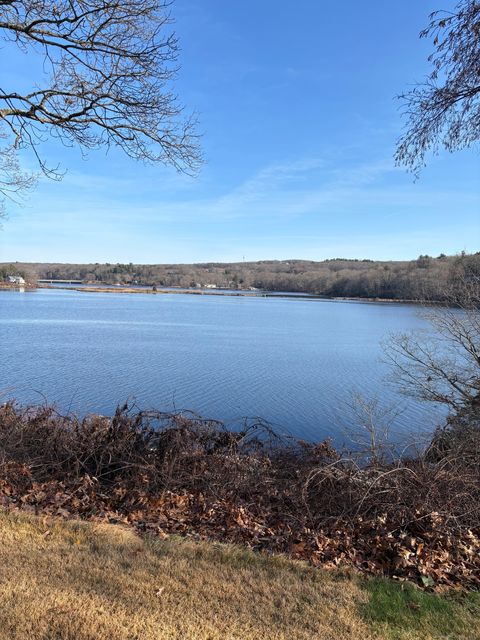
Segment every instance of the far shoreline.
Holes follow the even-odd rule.
[[[123,294],[174,295],[184,294],[189,295],[228,297],[273,298],[308,300],[318,300],[334,302],[350,302],[376,304],[393,304],[426,305],[424,301],[409,299],[401,299],[350,297],[331,297],[299,292],[286,293],[271,291],[252,291],[248,290],[228,291],[219,289],[213,290],[172,288],[168,289],[140,288],[117,286],[87,286],[71,287],[48,284],[38,284],[36,288],[41,289],[64,290],[91,293],[119,293]],[[442,304],[439,302],[431,302],[427,304]],[[36,287],[29,287],[30,291]]]

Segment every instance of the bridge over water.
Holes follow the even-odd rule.
[[[38,279],[37,283],[44,284],[83,284],[83,280],[71,280],[51,279]]]

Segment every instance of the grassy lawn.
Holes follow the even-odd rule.
[[[380,637],[395,640],[405,640],[439,638],[447,640],[467,640],[480,638],[480,593],[460,594],[452,594],[442,597],[421,591],[411,584],[400,585],[394,581],[373,579],[366,582],[365,586],[370,595],[368,602],[360,605],[360,611],[363,618]]]
[[[62,521],[0,512],[0,639],[5,640],[234,640],[306,640],[390,638],[399,640],[445,638],[470,640],[480,638],[480,598],[475,596],[439,597],[389,581],[365,579],[339,572],[326,572],[280,557],[266,557],[237,547],[171,538],[164,540],[139,538],[134,533],[119,526]]]

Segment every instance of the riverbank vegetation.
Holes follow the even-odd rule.
[[[239,431],[228,431],[221,423],[203,420],[195,415],[130,412],[127,407],[119,408],[113,417],[91,416],[82,419],[59,415],[53,407],[21,408],[9,403],[0,408],[0,504],[5,508],[105,522],[123,523],[140,532],[164,538],[172,533],[238,544],[269,553],[284,553],[322,567],[352,566],[370,574],[408,579],[424,587],[478,586],[480,571],[480,461],[480,441],[478,428],[470,431],[467,456],[463,439],[444,437],[453,431],[453,424],[438,433],[425,453],[390,461],[377,454],[367,457],[337,451],[327,442],[313,444],[277,438],[265,423],[248,423]]]
[[[101,264],[65,264],[15,263],[12,267],[20,273],[27,272],[40,279],[59,279],[111,284],[137,284],[161,287],[198,287],[212,285],[218,288],[245,289],[252,287],[264,290],[300,292],[330,297],[351,297],[405,300],[444,300],[446,292],[466,275],[480,274],[480,253],[451,256],[441,255],[434,257],[423,255],[412,261],[383,261],[335,259],[318,262],[301,260],[167,265]],[[11,269],[10,265],[0,265],[4,269]]]

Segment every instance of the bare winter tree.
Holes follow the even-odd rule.
[[[451,151],[468,147],[480,140],[480,2],[476,0],[461,0],[453,13],[437,12],[430,15],[431,23],[420,35],[424,38],[433,38],[434,51],[429,59],[433,66],[433,70],[424,83],[400,96],[404,104],[407,121],[405,134],[399,140],[395,158],[398,164],[405,165],[417,175],[425,163],[425,155],[430,151],[436,153],[441,146]]]
[[[42,160],[38,146],[50,136],[68,145],[77,144],[84,149],[116,146],[136,160],[169,164],[181,171],[194,172],[201,161],[194,119],[183,115],[183,109],[171,88],[178,70],[178,41],[170,26],[169,0],[0,0],[0,37],[29,55],[40,57],[44,72],[29,92],[20,92],[14,88],[0,87],[0,131],[9,138],[1,156],[0,193],[8,194],[10,186],[18,192],[31,185],[31,179],[20,172],[14,158],[15,151],[26,147],[34,151],[42,171],[51,177],[59,177],[59,173]]]
[[[406,394],[415,396],[423,400],[432,401],[446,405],[456,413],[472,407],[479,407],[480,401],[480,273],[470,273],[466,271],[453,282],[449,295],[445,298],[448,306],[427,308],[423,313],[430,326],[430,331],[396,335],[386,347],[386,355],[392,365],[396,381]]]

